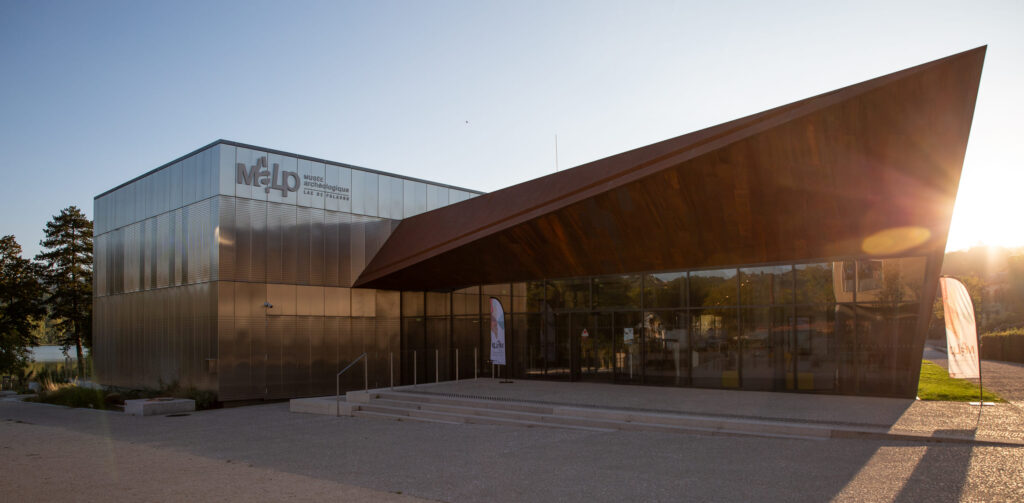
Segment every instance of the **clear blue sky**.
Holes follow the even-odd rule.
[[[659,2],[540,1],[276,2],[73,2],[0,0],[0,155],[5,196],[0,199],[0,234],[14,234],[29,257],[36,253],[44,224],[65,205],[76,204],[91,217],[93,196],[216,139],[230,139],[489,192],[554,171],[554,135],[558,135],[559,164],[563,169],[985,44],[989,48],[950,241],[950,250],[979,242],[1024,246],[1022,225],[1001,228],[1021,214],[1021,118],[1024,111],[1024,2]]]

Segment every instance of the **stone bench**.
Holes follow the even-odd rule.
[[[195,411],[195,401],[190,399],[170,398],[161,397],[161,398],[126,400],[124,410],[126,414],[131,415],[144,416],[169,414]]]

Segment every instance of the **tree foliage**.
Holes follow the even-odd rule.
[[[78,207],[71,206],[63,210],[45,225],[45,238],[40,243],[45,250],[35,257],[42,266],[42,278],[48,294],[45,300],[51,318],[58,321],[54,324],[64,335],[62,343],[66,351],[71,345],[76,347],[80,374],[84,374],[84,361],[83,346],[91,347],[92,304],[93,224]]]
[[[37,279],[37,267],[28,260],[21,257],[22,249],[13,236],[8,235],[0,238],[0,373],[12,373],[24,366],[28,359],[27,348],[35,345],[33,331],[35,323],[44,317],[45,311],[40,302],[43,291]]]

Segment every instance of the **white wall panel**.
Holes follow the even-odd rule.
[[[400,218],[413,216],[427,211],[427,195],[425,183],[406,180],[404,182],[404,196],[405,204],[404,215],[391,217],[394,218]]]
[[[217,179],[217,193],[221,195],[235,196],[235,184],[236,170],[235,166],[236,150],[236,146],[220,144],[214,147],[216,150],[217,167],[216,171]]]
[[[427,211],[429,211],[449,205],[449,189],[443,187],[427,184]]]

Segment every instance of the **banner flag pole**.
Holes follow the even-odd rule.
[[[499,383],[510,383],[514,382],[508,379],[506,361],[505,317],[501,302],[498,298],[490,297],[490,331],[491,345],[490,352],[492,365],[495,364],[500,365],[505,371],[505,376]]]
[[[950,377],[963,379],[972,378],[979,378],[979,402],[969,402],[969,404],[979,406],[994,405],[993,402],[983,402],[983,384],[981,370],[981,361],[976,319],[971,298],[965,285],[957,279],[949,276],[940,276],[939,281],[942,298],[946,335],[948,371]]]

